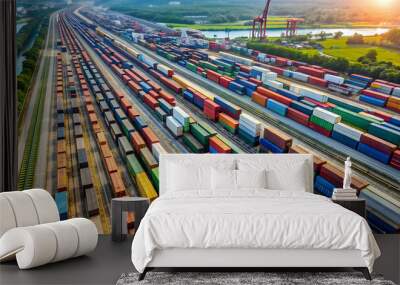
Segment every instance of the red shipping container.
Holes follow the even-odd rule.
[[[155,143],[158,143],[159,141],[158,137],[154,134],[154,132],[148,127],[146,127],[141,130],[141,131],[144,139],[148,147],[151,149],[151,145]]]
[[[128,116],[131,120],[135,118],[135,117],[141,115],[132,107],[128,109],[127,114]]]
[[[134,82],[135,81],[130,81],[129,80],[128,85],[137,95],[141,90],[142,92],[142,90],[141,86]]]
[[[388,122],[392,117],[391,115],[381,111],[375,110],[371,110],[367,112],[373,115],[381,118],[384,119],[385,122]]]
[[[268,97],[265,96],[255,91],[255,92],[252,93],[252,101],[264,107],[265,107],[267,103]]]
[[[161,89],[160,85],[159,85],[153,81],[149,80],[151,81],[149,81],[146,83],[154,89],[152,90],[155,90],[157,92],[161,91]]]
[[[122,108],[126,111],[131,108],[132,108],[132,106],[130,102],[127,98],[122,98],[121,100],[121,104]]]
[[[387,154],[390,154],[396,150],[397,146],[380,138],[379,138],[367,133],[363,133],[360,138],[360,142],[368,145],[373,148],[377,149],[377,150]]]
[[[148,82],[150,79],[141,71],[137,69],[131,69],[132,72],[136,75],[142,80],[146,82]]]
[[[271,71],[276,73],[280,75],[283,75],[283,73],[285,69],[278,67],[272,66],[268,66],[268,69],[272,70]]]
[[[164,90],[162,90],[157,94],[159,94],[161,98],[162,98],[170,104],[170,105],[175,106],[176,102],[175,101],[175,97]]]
[[[342,187],[343,180],[344,176],[344,170],[335,166],[330,163],[326,163],[321,166],[320,172],[320,176],[326,179],[337,187]],[[353,176],[351,186],[355,189],[359,191],[360,191],[369,185],[368,181],[363,180],[359,177]]]
[[[139,77],[130,70],[126,69],[125,72],[126,75],[137,83],[141,82],[142,81],[140,77]]]
[[[218,138],[216,137],[218,136],[214,136],[209,138],[209,145],[219,152],[220,153],[229,153],[233,150],[228,146]]]
[[[160,94],[153,90],[150,90],[148,93],[149,95],[155,99],[159,99],[160,98]]]
[[[257,92],[267,97],[275,100],[279,102],[288,106],[290,105],[293,100],[284,96],[281,95],[273,91],[263,87],[257,87]]]
[[[331,133],[331,132],[323,128],[318,125],[314,124],[313,122],[309,122],[308,125],[310,128],[321,134],[325,136],[330,137]]]
[[[286,66],[288,61],[288,59],[280,57],[277,57],[276,60],[276,65],[282,66]]]
[[[289,136],[279,130],[272,127],[265,127],[263,137],[271,142],[275,145],[284,150],[287,152],[288,148],[292,145],[293,139]]]
[[[251,69],[251,67],[246,65],[240,65],[240,71],[247,73],[250,73]]]
[[[131,80],[132,80],[129,76],[125,75],[123,75],[122,79],[125,84],[126,84]]]
[[[325,73],[324,71],[316,68],[305,66],[301,66],[296,70],[299,72],[300,72],[313,76],[317,77],[322,78],[324,77]]]
[[[152,97],[150,97],[152,96],[146,93],[143,98],[144,102],[154,110],[155,108],[159,106],[159,104],[157,100]]]
[[[204,69],[201,67],[197,67],[197,73],[202,74],[200,73],[204,72]]]
[[[225,76],[221,76],[223,77],[220,77],[219,84],[224,87],[227,88],[228,88],[230,82],[234,80],[233,79],[229,77]]]
[[[204,102],[203,112],[206,116],[208,118],[212,120],[217,121],[219,112],[220,112],[220,106],[214,102],[209,99],[206,99]]]
[[[217,83],[219,83],[219,80],[221,76],[220,74],[212,70],[207,70],[206,75],[207,73],[207,79],[209,79]]]
[[[299,111],[289,107],[287,110],[287,112],[286,116],[291,119],[303,125],[308,126],[309,118],[309,116]]]
[[[182,87],[176,82],[166,77],[162,76],[161,78],[160,76],[160,81],[165,85],[171,89],[175,92],[179,94],[183,93],[182,92]]]
[[[386,101],[390,96],[376,91],[365,89],[364,88],[361,92],[361,94],[378,99]]]
[[[308,83],[322,87],[326,87],[328,83],[327,81],[321,78],[320,78],[313,76],[309,76],[308,81]]]
[[[249,81],[257,85],[258,86],[262,86],[263,82],[262,81],[252,77],[251,78],[250,76]]]
[[[318,107],[325,108],[325,109],[330,108],[330,104],[328,103],[323,103],[315,100],[308,97],[305,97],[304,100],[308,101],[318,106]]]

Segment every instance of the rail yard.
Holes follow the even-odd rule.
[[[110,206],[112,197],[140,196],[155,200],[158,195],[158,163],[161,153],[310,153],[314,155],[314,192],[331,197],[334,188],[342,187],[343,175],[343,161],[350,155],[355,173],[351,184],[367,202],[367,218],[374,231],[382,233],[399,233],[400,227],[400,85],[355,74],[345,75],[333,71],[283,58],[269,55],[237,45],[222,49],[216,42],[197,39],[195,45],[183,45],[175,30],[113,12],[99,11],[83,7],[75,7],[56,12],[50,21],[49,56],[45,58],[49,65],[48,80],[41,84],[51,86],[47,91],[49,97],[39,94],[35,111],[38,117],[30,125],[26,135],[33,143],[27,150],[42,158],[33,166],[28,152],[20,162],[20,189],[35,186],[50,189],[54,196],[62,218],[81,216],[92,218],[101,233],[110,233]],[[128,226],[133,226],[134,216],[130,213],[127,218]],[[40,119],[48,123],[38,125]]]

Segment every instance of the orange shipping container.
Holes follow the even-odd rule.
[[[253,91],[252,97],[252,101],[264,107],[266,106],[268,98],[259,93],[255,91],[254,93]]]
[[[100,146],[100,149],[103,157],[105,158],[112,157],[112,153],[108,145],[109,144],[104,144]]]
[[[131,108],[132,108],[132,106],[130,102],[127,98],[122,98],[121,101],[122,108],[125,110],[127,110]]]
[[[97,139],[100,145],[103,145],[107,143],[107,142],[104,132],[101,132],[97,133]]]
[[[139,114],[132,106],[130,109],[129,107],[127,114],[128,112],[128,116],[131,120],[132,119],[137,116],[139,116]]]
[[[146,142],[147,146],[151,149],[151,145],[155,143],[158,143],[159,141],[158,137],[154,134],[154,132],[148,127],[146,127],[142,129],[143,135],[143,137]]]
[[[217,119],[230,127],[235,129],[239,126],[239,122],[228,115],[224,113],[220,112],[222,113],[219,113],[219,118]]]
[[[89,113],[89,118],[91,123],[94,124],[96,124],[98,122],[97,117],[95,113],[91,113],[90,115]]]
[[[64,140],[58,140],[57,143],[57,153],[65,153],[66,151],[66,141]]]
[[[110,174],[111,183],[114,194],[114,196],[119,197],[125,196],[126,194],[125,190],[125,186],[122,180],[121,176],[119,172],[115,172]]]
[[[108,157],[104,159],[105,161],[106,166],[108,173],[113,173],[118,171],[118,168],[116,163],[114,157],[110,156],[112,157]]]
[[[66,153],[64,152],[62,153],[58,153],[57,156],[57,169],[64,168],[66,168],[67,164],[66,159]]]
[[[61,168],[57,170],[57,191],[59,192],[68,190],[67,189],[68,180],[67,176],[67,172],[66,168]]]
[[[90,114],[94,113],[94,109],[93,105],[86,105],[87,112]]]
[[[128,85],[135,93],[140,93],[138,92],[142,90],[142,89],[138,84],[132,81],[130,81],[129,80]]]
[[[146,146],[146,145],[142,137],[141,136],[138,132],[132,132],[131,135],[131,141],[134,148],[136,152],[139,152],[140,149]]]
[[[92,127],[95,134],[96,132],[96,134],[100,132],[102,132],[102,130],[99,124],[98,123],[94,123],[93,125],[92,123]]]

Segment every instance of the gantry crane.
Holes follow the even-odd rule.
[[[266,2],[262,15],[258,16],[253,19],[252,38],[253,39],[265,40],[267,36],[266,34],[267,20],[269,9],[270,4],[271,0],[266,0]]]
[[[304,19],[296,18],[288,18],[287,21],[286,33],[286,37],[292,37],[296,35],[297,27],[298,23],[304,22]]]

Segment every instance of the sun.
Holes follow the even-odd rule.
[[[394,1],[395,0],[375,0],[378,5],[384,7],[390,7],[391,5]]]

